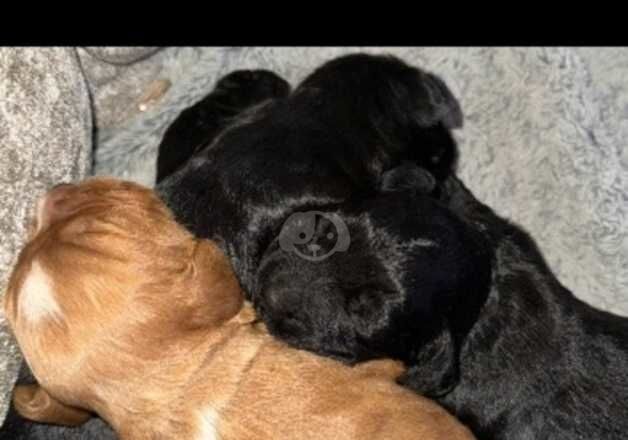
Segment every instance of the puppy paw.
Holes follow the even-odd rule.
[[[49,395],[43,388],[36,384],[31,385],[19,385],[15,387],[13,398],[13,403],[18,414],[26,419],[37,422],[67,426],[77,426],[83,424],[92,417],[92,414],[84,410],[66,405]]]

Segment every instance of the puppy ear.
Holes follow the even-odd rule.
[[[412,151],[411,157],[413,157],[417,164],[429,170],[437,180],[442,181],[454,172],[457,164],[458,154],[458,148],[455,140],[449,130],[462,127],[463,123],[463,116],[461,108],[458,102],[446,85],[440,78],[432,74],[420,72],[419,88],[414,90],[415,107],[412,118],[415,125],[411,125],[409,130],[410,136],[409,140]]]
[[[199,240],[194,251],[188,290],[184,299],[188,311],[188,315],[185,324],[192,327],[207,326],[217,326],[235,316],[243,306],[243,293],[227,257],[213,242],[204,239]]]
[[[463,114],[459,103],[447,86],[440,78],[433,74],[429,73],[423,73],[424,79],[423,83],[428,96],[425,109],[425,114],[417,120],[426,126],[434,125],[440,122],[446,129],[454,129],[463,127]]]
[[[72,189],[73,185],[64,183],[55,186],[44,196],[39,200],[37,208],[37,229],[40,230],[44,229],[53,223],[69,216],[76,208],[76,203],[65,203],[65,200]]]
[[[370,119],[379,132],[386,133],[388,139],[393,139],[397,147],[399,158],[410,160],[429,171],[438,181],[443,180],[454,171],[458,155],[458,147],[449,130],[462,127],[463,117],[460,105],[444,82],[435,75],[412,68],[407,68],[405,73],[389,80],[387,93],[382,96],[383,105],[375,106]],[[383,116],[379,113],[383,107]]]
[[[83,424],[93,416],[90,412],[77,408],[66,405],[52,397],[40,385],[34,384],[32,385],[19,385],[15,387],[13,398],[13,403],[17,412],[23,417],[36,422],[68,426],[77,426]]]
[[[458,383],[460,379],[460,362],[459,357],[460,345],[446,324],[438,336],[422,346],[414,359],[410,360],[411,364],[406,372],[397,379],[398,383],[411,389],[422,395],[432,398],[442,397],[451,391]]]

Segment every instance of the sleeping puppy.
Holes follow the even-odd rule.
[[[628,428],[628,320],[595,309],[582,302],[560,284],[546,264],[532,239],[520,228],[503,219],[476,199],[452,173],[421,169],[416,160],[382,173],[379,190],[393,193],[316,207],[319,212],[336,215],[346,223],[351,246],[317,262],[280,247],[281,235],[297,236],[283,228],[265,251],[251,297],[272,333],[293,345],[350,362],[384,355],[403,360],[409,368],[399,380],[406,386],[433,397],[465,421],[481,438],[522,439],[624,438]],[[338,234],[335,223],[323,220],[310,225],[306,220],[304,231],[310,240]],[[304,285],[318,294],[302,296]],[[397,118],[394,112],[381,118]],[[430,182],[429,174],[439,176]]]
[[[309,262],[273,244],[261,262],[259,295],[254,296],[271,332],[289,343],[325,355],[370,358],[377,350],[404,361],[409,368],[399,382],[421,393],[437,397],[437,401],[465,422],[480,439],[624,439],[628,430],[628,319],[591,308],[562,286],[545,263],[533,240],[519,227],[497,216],[491,209],[477,200],[454,175],[442,183],[440,200],[425,200],[425,194],[392,193],[366,203],[362,209],[347,208],[332,210],[347,223],[352,245],[345,253],[335,253],[321,263]],[[404,178],[401,171],[395,178],[407,188],[415,177]],[[317,295],[299,295],[299,287],[305,285]]]
[[[394,58],[358,54],[332,60],[313,73],[287,98],[273,100],[243,112],[222,132],[201,152],[193,156],[183,168],[160,183],[157,189],[180,221],[196,234],[216,240],[231,258],[237,275],[247,294],[268,290],[257,279],[261,256],[279,233],[284,222],[294,213],[326,208],[349,199],[371,198],[378,192],[416,186],[416,182],[403,182],[410,173],[404,171],[408,164],[421,164],[427,171],[416,176],[424,192],[437,195],[440,182],[451,173],[456,161],[456,147],[449,130],[463,124],[459,105],[442,81],[433,75],[419,71]],[[424,391],[438,396],[452,387],[457,365],[452,357],[445,370],[442,358],[433,358],[438,368],[425,367],[415,375],[431,383]],[[410,365],[424,364],[430,353],[428,346],[436,336],[431,329],[428,334],[413,338],[411,354],[405,352],[402,359]],[[354,362],[375,354],[370,349],[359,355],[348,348],[334,354],[346,362]],[[176,150],[178,144],[185,144],[184,136],[164,138],[159,151]],[[450,330],[458,352],[466,328],[463,324]],[[386,282],[386,288],[405,296],[403,286],[379,273]],[[243,83],[241,88],[233,86],[230,90],[242,97],[252,83]],[[361,287],[360,279],[345,283],[352,292]],[[377,350],[378,355],[399,354],[399,349]],[[253,299],[256,304],[263,305],[264,299]],[[197,118],[203,121],[204,115],[197,111]],[[419,346],[425,347],[425,353],[417,351]],[[273,316],[260,309],[262,316]],[[159,161],[168,161],[166,156],[160,156]],[[301,271],[293,267],[296,277]],[[212,95],[205,99],[211,105]],[[193,112],[185,116],[193,119]],[[276,332],[286,338],[285,332]]]
[[[413,165],[404,165],[385,174],[386,191],[372,197],[352,199],[336,206],[324,208],[320,217],[311,221],[292,221],[301,213],[290,218],[262,257],[252,297],[256,308],[272,334],[294,346],[353,363],[384,356],[402,360],[408,369],[400,381],[423,394],[438,398],[452,390],[459,378],[459,355],[464,340],[475,321],[486,298],[491,275],[491,249],[484,237],[441,203],[426,194],[424,171]],[[326,238],[336,241],[344,233],[351,243],[345,251],[332,253],[322,260],[307,258],[306,249],[300,252],[299,245],[314,242],[325,248]],[[330,219],[338,218],[347,230],[340,232]],[[306,288],[315,294],[302,295]],[[285,242],[298,243],[291,249]]]
[[[262,253],[279,232],[284,221],[294,212],[337,203],[357,194],[367,194],[380,190],[383,173],[406,160],[421,164],[438,179],[445,178],[454,164],[455,144],[449,131],[462,123],[458,104],[442,81],[434,75],[419,70],[391,57],[356,54],[332,60],[315,71],[289,96],[265,101],[243,111],[203,150],[195,155],[181,168],[158,184],[158,191],[180,221],[196,235],[215,240],[231,259],[237,276],[247,294],[252,291],[256,272]],[[160,152],[177,149],[180,138],[168,137],[160,147]],[[240,95],[247,94],[233,84],[231,91]],[[252,87],[251,82],[242,84],[243,89]]]
[[[402,366],[392,361],[374,361],[354,368],[289,347],[271,337],[246,303],[226,256],[210,241],[196,238],[175,222],[170,212],[152,191],[132,183],[106,179],[93,179],[77,185],[63,185],[52,190],[39,202],[32,236],[20,254],[9,283],[4,306],[9,323],[40,385],[16,389],[15,406],[26,417],[47,423],[81,424],[95,412],[110,424],[121,439],[321,439],[472,439],[471,433],[443,409],[393,383]]]
[[[202,100],[182,112],[166,131],[160,146],[157,173],[158,182],[178,169],[192,155],[209,143],[244,110],[267,100],[286,96],[291,89],[286,81],[271,72],[263,70],[240,70],[227,75],[218,81],[213,91]],[[87,424],[74,428],[34,423],[21,417],[12,405],[4,422],[0,428],[0,439],[4,438],[14,440],[114,440],[116,435],[98,418],[91,419]],[[35,380],[24,362],[16,384],[33,384]]]

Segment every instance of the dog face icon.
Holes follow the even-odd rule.
[[[350,244],[350,237],[348,229],[341,217],[334,213],[327,213],[319,211],[295,212],[285,222],[279,235],[279,244],[282,250],[289,252],[293,252],[302,258],[312,261],[322,261],[338,251],[343,252],[347,250]]]

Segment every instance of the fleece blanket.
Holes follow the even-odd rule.
[[[31,214],[34,200],[46,189],[59,182],[79,179],[89,174],[113,175],[150,185],[154,184],[156,149],[166,128],[182,109],[201,99],[221,76],[235,69],[262,68],[273,70],[294,84],[323,62],[349,52],[390,53],[442,77],[460,101],[465,115],[464,127],[454,133],[460,144],[460,175],[480,199],[525,228],[535,237],[544,255],[562,283],[582,299],[598,307],[628,316],[628,146],[628,49],[620,48],[271,48],[240,47],[218,48],[86,48],[0,49],[0,292],[4,292],[8,272],[23,241],[26,222]],[[20,360],[19,352],[0,315],[0,417],[2,421]]]

